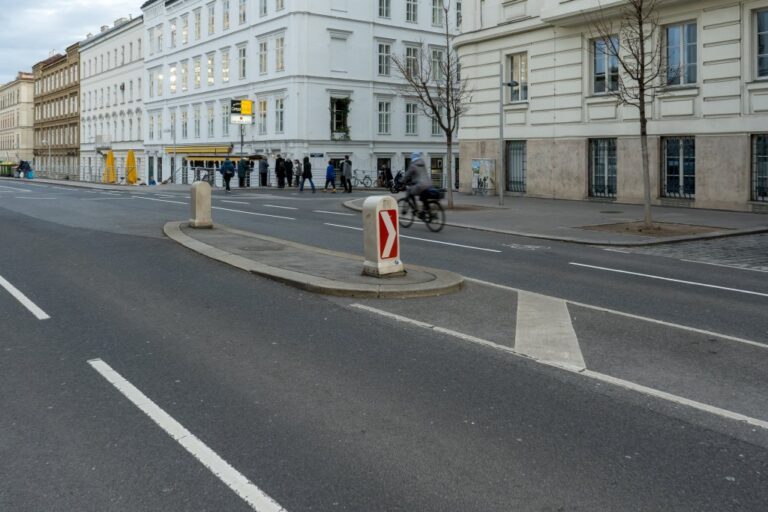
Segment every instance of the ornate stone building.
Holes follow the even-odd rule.
[[[79,105],[80,92],[79,79],[79,43],[75,43],[67,48],[65,53],[55,55],[34,65],[33,70],[35,84],[34,161],[33,165],[39,176],[61,179],[78,179],[79,175],[80,124]]]
[[[6,166],[12,163],[17,166],[20,160],[32,161],[33,153],[34,78],[32,74],[27,72],[19,72],[16,79],[0,86],[0,159]]]

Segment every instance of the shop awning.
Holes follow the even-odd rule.
[[[207,155],[229,155],[232,150],[232,145],[228,145],[226,146],[171,146],[165,147],[165,154]]]

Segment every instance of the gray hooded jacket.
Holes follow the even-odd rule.
[[[425,190],[429,188],[433,185],[430,175],[426,168],[424,160],[412,161],[404,177],[405,183],[409,184],[407,188],[408,193],[412,195],[418,195]]]

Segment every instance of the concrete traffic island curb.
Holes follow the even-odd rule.
[[[378,278],[362,274],[363,258],[357,255],[332,251],[217,225],[211,229],[197,230],[190,227],[185,220],[165,223],[164,232],[170,239],[197,253],[248,272],[304,290],[327,295],[361,298],[410,298],[438,296],[456,292],[463,288],[464,276],[448,271],[409,265],[405,277]]]

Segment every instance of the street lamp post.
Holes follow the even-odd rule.
[[[504,95],[505,87],[515,87],[519,85],[518,81],[513,81],[504,82],[504,64],[503,59],[500,59],[500,82],[499,105],[499,159],[497,169],[497,183],[499,198],[499,205],[503,207],[504,203],[504,198],[503,167],[505,154],[504,141]]]

